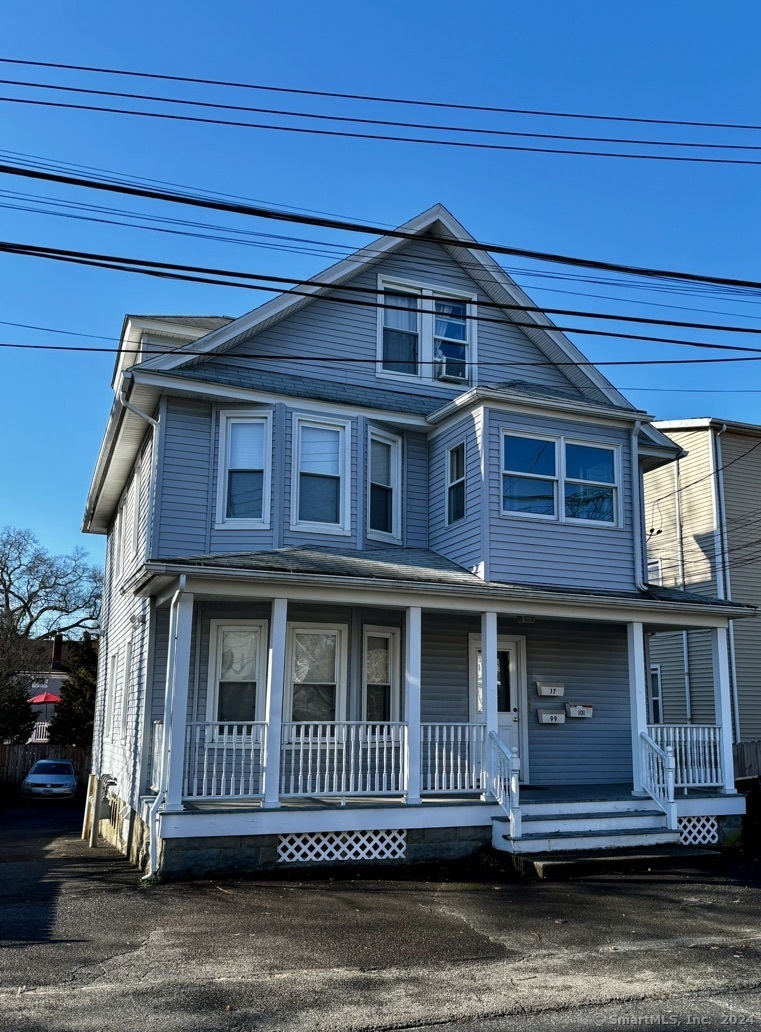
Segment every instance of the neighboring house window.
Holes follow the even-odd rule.
[[[592,445],[566,440],[505,433],[503,437],[503,512],[557,520],[591,522],[615,525],[618,519],[616,460],[616,447]]]
[[[262,718],[264,702],[264,686],[266,679],[266,621],[247,621],[233,622],[211,621],[209,668],[209,696],[207,704],[207,719],[211,722],[226,724],[252,722]]]
[[[663,724],[662,691],[661,664],[653,664],[650,668],[649,690],[647,695],[649,723],[653,724]]]
[[[217,500],[217,527],[266,527],[269,523],[271,431],[271,418],[269,414],[251,416],[223,412],[220,416],[220,455]]]
[[[132,641],[129,641],[126,646],[122,682],[122,689],[120,703],[120,717],[119,724],[120,734],[122,739],[126,738],[127,732],[127,724],[131,677],[132,671]]]
[[[647,583],[658,586],[662,586],[662,562],[660,558],[648,559],[647,564]]]
[[[110,656],[109,661],[106,689],[105,711],[104,718],[104,734],[111,737],[114,730],[113,725],[114,721],[115,697],[117,684],[119,656],[117,651]]]
[[[363,720],[371,723],[395,721],[399,719],[400,704],[399,695],[399,634],[398,630],[376,627],[364,627]]]
[[[465,443],[461,442],[447,450],[447,524],[451,524],[465,517]]]
[[[292,529],[306,529],[326,533],[349,533],[349,503],[350,423],[337,421],[323,422],[296,416],[294,424],[294,476],[292,488]]]
[[[289,667],[290,671],[289,690],[286,711],[293,722],[320,723],[342,720],[345,706],[345,653],[346,629],[342,627],[323,627],[308,625],[288,628],[290,632]]]
[[[386,281],[379,278],[379,311],[378,370],[381,375],[408,379],[417,378],[459,384],[467,383],[475,361],[475,298],[470,295],[452,296],[449,292],[411,284]]]
[[[401,467],[401,439],[378,431],[371,430],[369,436],[369,498],[368,531],[371,536],[377,536],[396,540],[400,539],[401,509],[400,471]]]

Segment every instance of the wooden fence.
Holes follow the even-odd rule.
[[[755,776],[761,776],[761,739],[736,743],[734,749],[735,777]]]
[[[90,770],[91,750],[80,747],[67,747],[38,742],[23,744],[0,744],[0,786],[6,787],[20,785],[25,775],[36,760],[50,758],[71,760],[85,783]]]

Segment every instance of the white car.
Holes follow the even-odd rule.
[[[46,759],[36,761],[22,783],[21,790],[23,797],[48,798],[73,798],[80,789],[80,779],[71,761]]]

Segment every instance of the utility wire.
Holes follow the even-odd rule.
[[[398,229],[386,230],[375,226],[354,222],[287,212],[249,204],[236,204],[211,198],[157,190],[141,186],[97,181],[90,178],[49,172],[0,163],[0,174],[89,188],[97,190],[220,210],[278,221],[317,226],[365,234],[385,236],[419,242],[424,241],[451,246],[460,246],[470,250],[512,255],[528,259],[615,272],[650,278],[664,278],[706,284],[747,288],[757,291],[761,290],[761,282],[693,273],[634,266],[524,249],[454,237],[437,237]]]
[[[388,97],[277,86],[149,72],[53,62],[0,58],[0,63],[63,70],[70,70],[175,82],[218,86],[249,90],[326,98],[354,100],[376,103],[505,114],[513,114],[546,117],[694,127],[755,130],[761,129],[761,125],[622,116],[586,113],[575,113],[424,100],[420,99]]]
[[[475,150],[547,154],[618,159],[746,166],[760,166],[761,160],[746,158],[708,157],[668,154],[626,153],[607,151],[494,143],[401,136],[389,134],[353,132],[302,126],[287,126],[208,117],[129,109],[93,104],[75,104],[66,102],[6,96],[0,96],[0,102],[65,110],[86,111],[197,124],[213,125],[345,139],[356,139]]]

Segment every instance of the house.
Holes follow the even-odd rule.
[[[761,602],[761,575],[758,526],[761,515],[761,426],[713,418],[699,418],[656,423],[684,452],[674,464],[645,474],[646,521],[650,575],[660,584],[756,606]],[[650,718],[669,723],[712,725],[716,717],[711,705],[710,644],[703,630],[687,630],[656,635],[651,642],[651,673]],[[735,739],[744,742],[761,740],[761,616],[728,623],[728,665]]]
[[[68,658],[70,642],[57,633],[52,640],[42,639],[34,643],[35,651],[39,658],[39,669],[35,671],[27,692],[29,700],[46,695],[60,699],[62,687],[68,677]],[[38,718],[33,731],[29,742],[48,742],[49,723],[55,713],[56,703],[29,703]]]
[[[418,859],[465,854],[489,842],[510,853],[709,841],[736,825],[745,805],[733,788],[731,699],[726,654],[727,625],[750,610],[725,600],[645,584],[642,472],[672,466],[680,449],[624,398],[552,323],[439,204],[309,281],[235,320],[129,316],[114,377],[115,396],[87,503],[84,531],[109,535],[93,771],[108,787],[111,817],[87,816],[131,857],[161,875],[343,859]],[[648,720],[649,634],[703,628],[712,648],[714,721],[696,759],[689,735]]]

